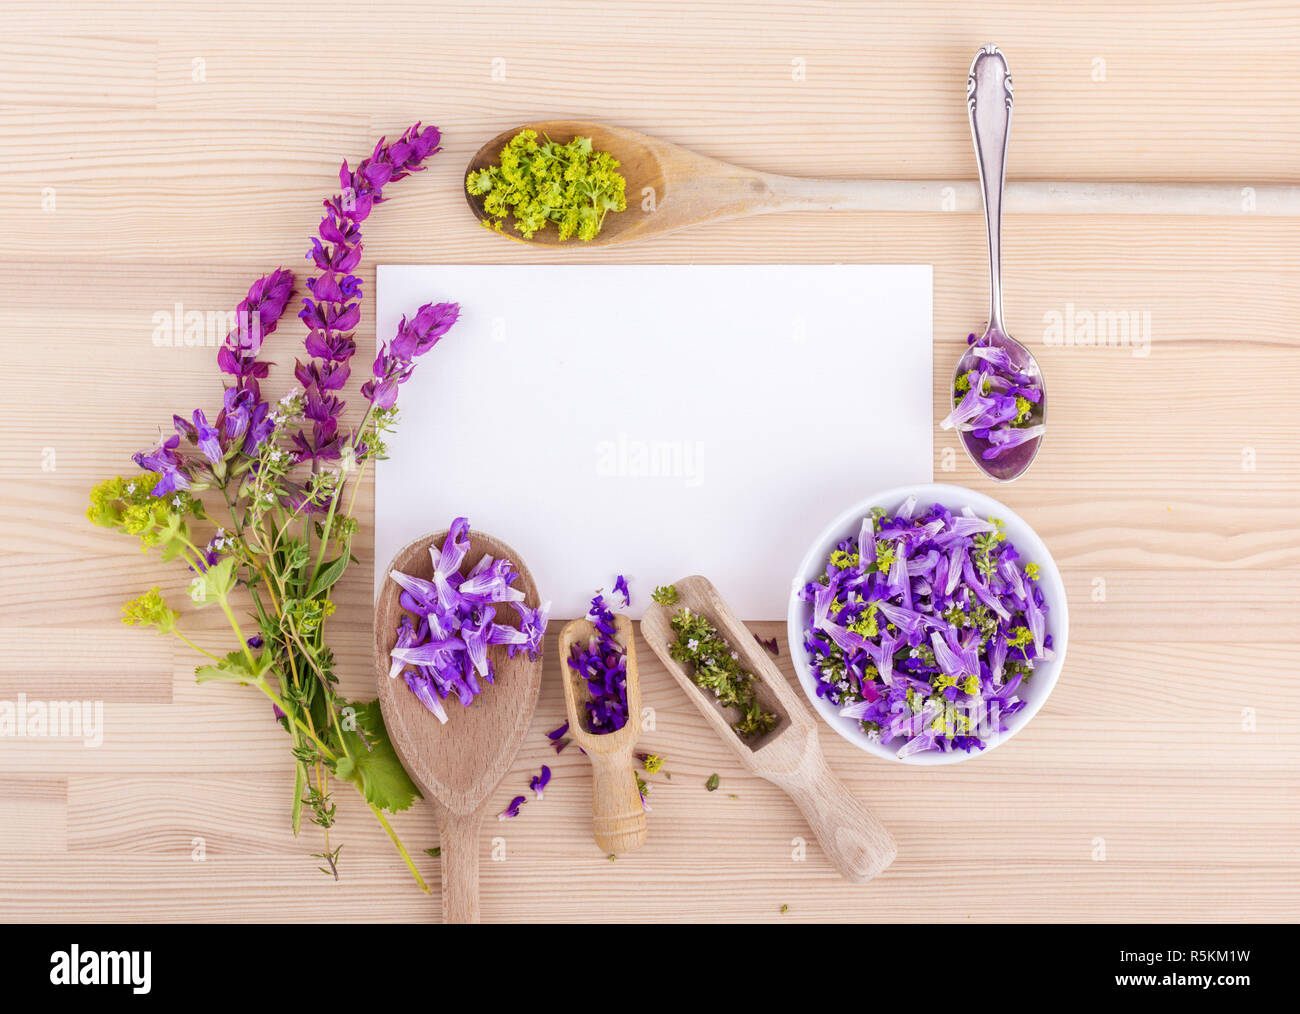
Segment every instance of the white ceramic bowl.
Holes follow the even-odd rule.
[[[1057,567],[1045,544],[1025,521],[1003,504],[982,493],[952,485],[931,483],[900,487],[880,492],[845,510],[824,528],[804,557],[792,583],[788,612],[788,639],[799,680],[815,711],[840,735],[871,754],[900,763],[930,765],[954,763],[986,754],[1024,727],[1044,703],[1055,684],[1065,660],[1068,634],[1068,611],[1064,587]],[[968,506],[981,518],[995,517],[1005,522],[1006,537],[1016,547],[1023,562],[1033,562],[1039,565],[1039,583],[1047,602],[1046,631],[1052,638],[1054,658],[1036,663],[1032,676],[1022,684],[1018,694],[1027,706],[1006,719],[1007,731],[987,740],[983,750],[941,752],[937,750],[922,751],[901,759],[895,755],[906,740],[898,739],[887,745],[872,740],[856,720],[838,715],[839,707],[816,694],[817,683],[803,639],[812,607],[798,598],[798,591],[823,573],[830,553],[840,540],[857,537],[862,519],[874,506],[893,512],[912,494],[918,498],[917,513],[937,502],[956,512]]]

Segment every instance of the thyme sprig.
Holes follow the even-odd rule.
[[[738,655],[706,618],[684,606],[671,618],[671,626],[679,639],[669,647],[671,658],[694,667],[690,677],[696,685],[713,693],[722,705],[736,709],[741,715],[732,725],[733,730],[744,740],[754,739],[775,728],[778,716],[763,709],[758,699],[753,675],[740,666]]]

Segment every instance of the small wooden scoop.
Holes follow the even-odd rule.
[[[621,729],[605,734],[592,733],[587,729],[584,703],[589,694],[585,679],[568,664],[573,644],[587,642],[596,632],[589,619],[573,620],[564,627],[559,638],[559,654],[569,726],[569,736],[588,754],[593,766],[593,825],[595,842],[602,851],[612,854],[624,854],[640,848],[647,839],[647,820],[636,778],[633,753],[638,733],[641,701],[633,628],[626,615],[615,614],[617,641],[625,647],[627,655],[626,689],[629,719]]]
[[[943,212],[981,212],[981,189],[976,181],[811,179],[767,173],[736,166],[629,129],[589,121],[559,120],[532,123],[507,129],[483,145],[467,165],[467,175],[498,162],[501,150],[520,130],[529,129],[564,144],[576,136],[589,137],[595,149],[613,154],[626,181],[627,211],[607,213],[600,233],[591,241],[560,240],[553,224],[536,231],[531,239],[523,238],[508,220],[500,235],[534,245],[582,247],[615,244],[668,232],[687,226],[773,212],[824,210]],[[1004,206],[1007,213],[1066,214],[1158,214],[1238,216],[1300,216],[1300,184],[1220,183],[1012,182],[1006,184]],[[480,198],[464,192],[470,207],[480,220],[488,220]],[[1248,212],[1243,206],[1243,193],[1249,189],[1252,199]]]
[[[485,804],[510,769],[530,725],[539,696],[542,672],[542,656],[532,659],[523,651],[508,659],[505,645],[488,646],[488,654],[495,667],[495,683],[486,687],[469,708],[447,700],[448,721],[443,724],[420,703],[401,678],[389,679],[391,655],[402,610],[399,599],[401,589],[389,578],[379,591],[375,621],[375,663],[379,699],[388,734],[402,763],[436,813],[440,829],[443,915],[445,923],[479,922],[479,836]],[[524,563],[509,546],[483,533],[470,531],[470,547],[461,566],[466,573],[486,554],[510,560],[520,575],[512,586],[524,592],[526,605],[536,609],[540,600],[533,578]],[[442,545],[448,533],[444,531],[413,541],[396,554],[389,568],[431,581],[434,572],[429,547]]]
[[[641,631],[652,649],[747,769],[783,789],[797,804],[832,863],[845,879],[855,883],[865,883],[888,867],[896,857],[896,845],[879,820],[828,770],[819,744],[816,721],[750,631],[734,615],[711,583],[701,576],[690,576],[674,583],[680,599],[674,606],[649,605],[642,619]],[[757,696],[765,710],[777,713],[778,723],[774,730],[753,741],[743,741],[731,727],[734,717],[714,697],[698,688],[685,667],[669,655],[669,647],[678,640],[671,626],[671,617],[685,606],[709,620],[738,655],[741,666],[755,677]]]

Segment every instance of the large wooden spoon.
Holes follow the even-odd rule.
[[[495,680],[468,708],[447,700],[448,721],[443,724],[423,706],[401,678],[390,679],[390,658],[401,613],[400,588],[389,578],[380,590],[376,607],[374,643],[378,694],[388,734],[402,763],[436,813],[440,829],[443,915],[446,923],[479,922],[479,835],[485,805],[510,768],[529,728],[539,696],[542,672],[541,655],[531,660],[525,651],[509,659],[504,645],[489,646],[488,653],[495,667]],[[540,596],[528,568],[509,546],[483,533],[472,531],[462,570],[467,573],[486,553],[510,560],[520,576],[512,586],[524,592],[527,606],[537,608]],[[429,547],[442,545],[448,533],[444,531],[412,541],[395,555],[389,568],[431,581],[434,572]]]
[[[653,603],[644,612],[640,631],[652,649],[746,769],[783,789],[799,807],[828,858],[846,880],[863,884],[887,868],[896,856],[895,842],[877,818],[829,771],[820,747],[816,720],[750,631],[737,619],[713,585],[703,577],[693,576],[675,582],[679,600],[672,607]],[[752,742],[744,742],[730,725],[736,716],[694,683],[688,668],[671,656],[669,648],[678,639],[671,627],[671,617],[685,606],[710,621],[738,656],[739,664],[755,678],[755,688],[762,707],[778,716],[777,727]]]
[[[634,762],[634,751],[640,726],[641,697],[633,628],[627,615],[615,614],[616,640],[626,649],[626,692],[629,719],[621,729],[601,734],[592,733],[587,729],[585,703],[590,695],[584,679],[568,663],[574,643],[587,643],[596,631],[590,619],[573,620],[562,629],[559,639],[559,657],[569,724],[569,735],[585,752],[593,766],[593,830],[596,844],[605,853],[620,855],[636,850],[645,843],[648,831],[647,819],[637,783]]]
[[[468,164],[467,175],[498,162],[501,150],[520,130],[529,129],[564,144],[576,136],[590,137],[595,149],[607,151],[619,161],[626,181],[627,211],[607,213],[601,232],[592,241],[558,240],[556,227],[549,225],[526,240],[506,221],[501,235],[537,245],[579,247],[620,243],[664,233],[690,225],[764,213],[805,210],[910,211],[982,211],[982,198],[978,182],[942,180],[848,180],[799,178],[745,169],[632,130],[589,121],[559,120],[532,123],[505,130],[482,146]],[[1300,215],[1300,184],[1271,184],[1060,182],[1007,182],[1004,202],[1006,213],[1105,213],[1237,215]],[[488,220],[480,199],[465,192],[470,207],[480,220]]]

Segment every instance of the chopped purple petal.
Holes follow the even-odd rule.
[[[519,576],[510,561],[485,558],[466,576],[459,571],[469,549],[469,521],[462,517],[453,521],[443,545],[429,550],[434,570],[432,580],[392,571],[389,576],[402,589],[398,602],[406,612],[400,619],[391,658],[390,678],[402,674],[409,689],[440,722],[448,721],[442,702],[452,696],[466,707],[495,679],[495,667],[489,652],[491,646],[504,645],[509,658],[523,650],[536,657],[545,632],[549,603],[534,610],[523,603],[523,592],[512,586]],[[510,604],[521,620],[517,628],[502,622],[497,606]]]
[[[536,793],[536,799],[542,799],[546,787],[551,779],[551,771],[548,766],[542,765],[540,774],[531,778],[529,788]]]
[[[952,395],[953,409],[940,425],[946,429],[957,428],[984,444],[979,449],[980,456],[987,460],[995,459],[1007,451],[1044,433],[1041,407],[1043,391],[1040,381],[1021,371],[1006,348],[993,344],[987,335],[981,339],[968,338],[971,356],[977,361],[976,367],[960,375]]]
[[[627,665],[626,648],[618,642],[615,615],[605,602],[602,594],[598,593],[593,597],[587,618],[592,622],[595,632],[586,644],[573,643],[567,665],[584,680],[589,692],[584,704],[587,728],[591,733],[604,734],[623,728],[629,719],[626,683],[627,679]],[[615,589],[620,591],[629,605],[626,582],[620,574],[615,583]]]

